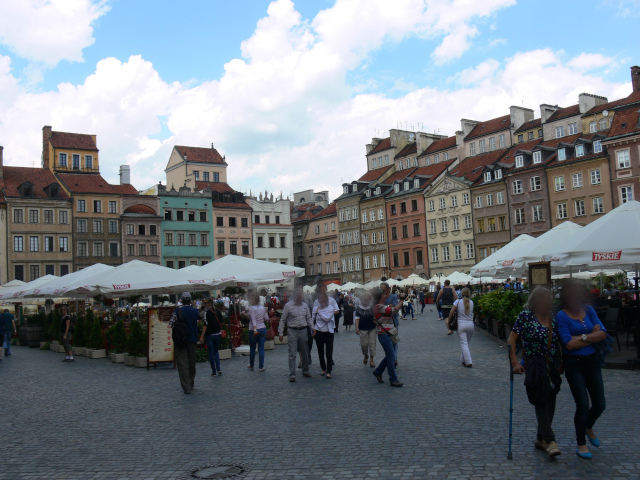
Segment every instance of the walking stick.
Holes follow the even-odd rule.
[[[507,458],[511,460],[512,458],[512,428],[513,406],[513,368],[511,364],[511,360],[510,356],[511,350],[511,345],[508,345],[508,351],[510,371],[510,398],[509,421],[509,442]]]

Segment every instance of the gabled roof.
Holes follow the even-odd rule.
[[[545,123],[549,123],[573,116],[580,115],[580,111],[579,104],[577,104],[569,107],[561,108],[557,110],[549,117]]]
[[[480,177],[482,176],[484,166],[495,163],[503,157],[507,153],[508,149],[501,149],[479,155],[468,157],[461,162],[451,173],[452,176],[464,178],[473,183]]]
[[[450,160],[445,162],[441,162],[427,166],[414,169],[409,176],[410,176],[414,179],[419,176],[426,177],[426,181],[420,181],[420,188],[414,188],[412,182],[410,190],[402,190],[397,193],[391,192],[387,197],[391,198],[421,191],[430,184],[452,164],[454,160]]]
[[[420,155],[420,157],[436,152],[453,148],[457,146],[456,139],[455,135],[444,139],[438,140],[429,145]]]
[[[223,182],[209,182],[197,181],[196,186],[197,190],[201,191],[209,187],[213,192],[222,193],[232,193],[234,192],[233,188],[228,185],[227,183]]]
[[[186,154],[188,162],[192,162],[216,164],[226,164],[225,160],[215,148],[208,148],[184,146],[177,145],[173,148],[180,154],[183,159]]]
[[[624,99],[619,99],[600,105],[596,106],[586,112],[582,117],[587,117],[604,111],[605,110],[609,110],[620,104],[626,100]]]
[[[607,140],[613,138],[634,135],[640,133],[640,114],[639,112],[640,106],[638,105],[621,108],[616,108],[612,124],[607,135]]]
[[[335,202],[334,202],[330,204],[325,208],[316,214],[312,216],[312,220],[335,215],[337,214],[337,206]]]
[[[499,131],[506,130],[510,128],[511,124],[511,120],[510,115],[503,116],[486,121],[478,123],[464,139],[467,140],[495,133]]]
[[[516,130],[515,130],[514,134],[516,134],[525,131],[541,127],[541,118],[538,118],[533,120],[526,122]]]
[[[391,145],[390,137],[383,139],[367,154],[367,156],[392,148]]]
[[[10,166],[3,167],[4,185],[4,197],[21,197],[17,188],[28,181],[33,185],[33,194],[34,198],[49,198],[44,189],[52,184],[59,184],[53,173],[47,168],[34,168]],[[69,197],[63,189],[59,187],[59,194],[61,199],[68,199]]]
[[[92,136],[87,134],[83,134],[51,131],[50,143],[55,148],[61,148],[78,150],[99,151]]]
[[[414,172],[417,168],[416,167],[412,167],[410,168],[401,170],[396,172],[386,179],[385,179],[383,183],[386,184],[390,185],[394,183],[395,181],[404,179],[408,176],[412,176]]]
[[[379,168],[371,170],[366,173],[361,177],[357,181],[370,182],[377,180],[381,177],[390,169],[394,167],[394,165],[390,165],[388,166]]]
[[[536,139],[519,144],[513,145],[499,161],[501,164],[514,165],[516,152],[522,150],[526,151],[530,151],[539,144],[542,143],[542,139]]]
[[[403,157],[409,155],[416,154],[417,152],[416,142],[413,142],[406,145],[394,158],[398,158]]]
[[[57,173],[56,176],[65,187],[70,191],[77,194],[81,193],[98,194],[125,195],[137,195],[138,191],[131,185],[111,185],[99,174],[75,173]]]

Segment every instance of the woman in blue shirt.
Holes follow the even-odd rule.
[[[583,459],[591,459],[592,455],[586,445],[585,436],[593,446],[599,447],[600,443],[593,429],[594,424],[604,411],[606,406],[600,361],[594,344],[605,339],[606,331],[593,308],[587,304],[588,294],[586,286],[578,280],[570,279],[562,285],[561,298],[562,310],[557,314],[558,330],[563,346],[565,375],[571,389],[576,405],[574,420],[578,447],[576,454]]]

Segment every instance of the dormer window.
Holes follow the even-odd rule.
[[[404,190],[409,190],[410,181],[409,183],[409,181],[405,181],[404,184]]]
[[[49,198],[58,198],[60,197],[59,186],[56,182],[44,188],[45,192]]]
[[[66,167],[67,165],[67,154],[65,153],[59,153],[59,161],[58,163],[59,167]]]
[[[426,166],[429,166],[431,163],[431,157],[429,156],[427,157],[426,158]]]
[[[34,196],[33,184],[32,183],[27,181],[18,187],[18,190],[21,197],[23,197],[30,198]]]
[[[576,157],[579,157],[584,156],[584,144],[577,144],[575,148],[575,153]]]
[[[593,152],[596,153],[601,153],[602,151],[602,144],[600,140],[597,140],[593,142]]]
[[[498,169],[494,171],[494,175],[495,179],[501,179],[502,177],[502,169]]]
[[[414,188],[418,188],[420,187],[420,183],[419,179],[414,179]]]
[[[372,163],[372,168],[376,168],[377,166],[377,159],[375,158],[373,158]]]
[[[375,195],[379,195],[381,193],[381,189],[380,187],[376,187],[375,192],[374,191]]]
[[[85,169],[89,170],[93,169],[93,156],[91,155],[85,155]]]
[[[365,194],[368,198],[369,197],[371,196],[371,190],[367,190]]]
[[[401,159],[398,163],[398,170],[402,170],[404,167],[403,162]]]
[[[515,164],[516,168],[519,168],[524,166],[524,159],[523,155],[517,155],[515,158]]]
[[[541,151],[536,151],[534,152],[533,153],[533,164],[538,164],[542,162],[542,158]]]
[[[394,187],[394,193],[398,193],[399,191],[399,184],[395,184]]]
[[[416,167],[418,166],[418,161],[416,157],[414,157],[413,160],[413,166]]]
[[[349,194],[349,186],[344,186],[343,189],[343,193],[347,194],[348,192]]]
[[[566,152],[565,148],[562,148],[558,150],[558,152],[557,156],[559,161],[567,160],[566,159]]]
[[[484,181],[487,182],[491,181],[491,172],[489,171],[484,173]]]

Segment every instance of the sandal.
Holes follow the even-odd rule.
[[[331,379],[331,374],[329,373],[326,374],[326,379]]]
[[[363,365],[367,366],[366,365],[368,361],[368,355],[364,355]]]
[[[370,366],[371,368],[375,368],[376,366],[373,360],[373,357],[370,362]]]

